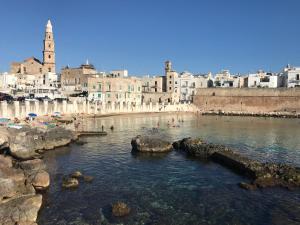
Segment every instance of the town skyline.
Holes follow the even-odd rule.
[[[268,20],[260,23],[256,19],[252,24],[250,19],[245,18],[249,12],[243,15],[244,6],[240,8],[240,12],[235,15],[230,14],[234,7],[234,0],[223,6],[230,11],[222,23],[217,15],[217,19],[204,22],[194,15],[190,19],[174,17],[169,18],[172,14],[187,10],[192,14],[193,9],[209,9],[204,15],[212,11],[212,4],[199,4],[192,1],[181,9],[182,4],[176,1],[172,4],[154,2],[153,6],[137,4],[133,1],[121,4],[115,9],[114,19],[97,20],[95,16],[84,14],[88,19],[78,18],[68,12],[65,14],[71,18],[64,19],[62,12],[69,7],[74,10],[79,8],[82,4],[70,5],[65,3],[55,11],[57,3],[49,4],[42,1],[42,5],[34,6],[37,10],[44,6],[44,11],[22,19],[18,16],[7,25],[4,19],[0,24],[7,33],[1,39],[0,49],[3,54],[0,59],[0,72],[9,71],[10,63],[34,56],[42,60],[41,53],[44,27],[47,19],[51,19],[54,27],[54,35],[56,39],[57,65],[57,73],[66,65],[77,67],[88,59],[100,71],[108,71],[116,69],[128,69],[131,75],[158,75],[163,74],[163,62],[170,59],[177,71],[189,71],[193,73],[216,73],[224,69],[228,69],[234,74],[240,73],[245,74],[252,73],[262,69],[266,71],[279,72],[287,63],[296,66],[300,65],[299,45],[296,45],[297,29],[291,29],[296,26],[298,16],[291,11],[300,3],[292,0],[285,4],[290,9],[288,17],[284,12],[280,15],[274,16],[283,3],[277,3],[269,6]],[[242,39],[246,37],[240,34],[245,28],[241,28],[238,34],[232,34],[232,28],[244,25],[235,21],[240,18],[245,23],[250,25],[247,40]],[[149,13],[140,18],[141,12],[129,18],[124,18],[127,13],[139,10],[145,13],[146,6],[158,14],[158,18],[151,20]],[[253,15],[263,19],[262,10],[268,6],[264,3],[260,4],[253,0],[252,4],[248,3],[247,7],[262,7],[253,12]],[[101,7],[106,10],[104,16],[113,7],[109,4],[102,2],[98,4],[90,0],[90,6]],[[278,36],[282,39],[283,34],[277,32],[287,30],[289,34],[284,45]],[[12,15],[27,7],[21,3]],[[142,19],[140,23],[145,26],[134,29],[139,23],[134,22],[138,18]],[[221,11],[221,2],[214,10],[216,12]],[[13,2],[5,5],[8,9],[13,6]],[[255,30],[260,31],[256,35],[252,34]],[[268,28],[264,26],[268,24],[274,24]],[[200,32],[191,27],[199,27]],[[256,38],[253,46],[251,38]],[[205,38],[205,31],[210,31]],[[221,30],[223,35],[217,36]],[[154,10],[154,6],[161,6]],[[197,33],[203,36],[196,37]],[[166,29],[161,24],[166,24]],[[158,36],[153,34],[160,32]],[[218,24],[223,26],[213,26]]]

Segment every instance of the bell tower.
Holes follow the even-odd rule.
[[[43,59],[43,72],[46,73],[48,72],[55,73],[55,46],[52,29],[52,25],[50,20],[49,19],[46,26],[44,42]]]
[[[171,61],[166,61],[165,64],[165,75],[167,75],[167,73],[172,71],[172,65]]]

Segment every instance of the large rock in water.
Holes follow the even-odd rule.
[[[198,139],[185,138],[179,141],[173,143],[174,148],[203,159],[211,160],[224,166],[231,169],[237,173],[244,175],[252,179],[252,182],[249,184],[245,183],[241,183],[240,187],[250,190],[250,189],[270,187],[279,186],[289,188],[289,189],[300,188],[300,168],[282,164],[270,163],[264,163],[248,158],[229,148],[223,145],[214,144],[210,144],[205,142]]]
[[[22,159],[30,159],[38,156],[37,150],[47,150],[52,149],[56,147],[63,146],[69,144],[73,140],[77,138],[73,132],[59,127],[49,129],[42,129],[34,128],[36,129],[28,128],[23,128],[19,130],[15,129],[9,129],[9,146],[11,155],[17,158]]]
[[[40,195],[27,195],[17,198],[13,199],[5,203],[1,204],[0,205],[0,224],[10,225],[21,224],[34,224],[37,218],[38,212],[42,204],[42,196]]]
[[[171,143],[168,142],[160,139],[148,137],[149,136],[141,136],[139,135],[134,138],[133,138],[131,142],[133,152],[134,151],[141,152],[160,153],[172,151],[173,148]]]
[[[112,205],[112,213],[114,216],[121,217],[125,216],[129,214],[131,210],[129,206],[126,203],[122,202],[117,202]]]

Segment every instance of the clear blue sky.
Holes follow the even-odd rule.
[[[235,73],[239,72],[244,73],[253,72],[259,69],[278,71],[286,64],[300,65],[300,0],[294,0],[159,0],[50,0],[0,0],[0,71],[7,71],[11,61],[20,61],[32,55],[42,60],[42,44],[45,26],[48,18],[52,21],[56,46],[57,71],[64,65],[78,66],[88,58],[90,62],[94,64],[98,70],[128,69],[130,74],[163,74],[163,62],[168,59],[172,60],[174,69],[178,71],[186,70],[204,73],[209,71],[216,72],[222,69],[229,69]]]

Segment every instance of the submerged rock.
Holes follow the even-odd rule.
[[[84,176],[83,177],[84,181],[90,183],[95,179],[93,178],[95,177],[86,175]]]
[[[129,206],[126,203],[122,202],[117,202],[112,205],[112,214],[117,217],[121,217],[125,216],[129,214],[131,210]]]
[[[81,172],[80,171],[77,171],[73,172],[71,175],[70,173],[70,177],[75,178],[81,178],[83,176]]]
[[[78,179],[74,178],[67,177],[69,178],[64,178],[62,182],[62,187],[65,188],[76,188],[79,186],[79,182]]]
[[[75,141],[75,144],[80,145],[84,145],[88,143],[87,141],[79,140],[79,139]]]
[[[239,186],[244,189],[249,190],[256,190],[257,188],[257,186],[249,183],[244,182],[240,182],[242,183],[239,183]]]
[[[159,153],[167,152],[172,151],[173,148],[171,143],[167,142],[167,141],[155,138],[148,137],[146,136],[141,136],[139,135],[132,139],[131,143],[132,147],[132,151],[142,152]]]

